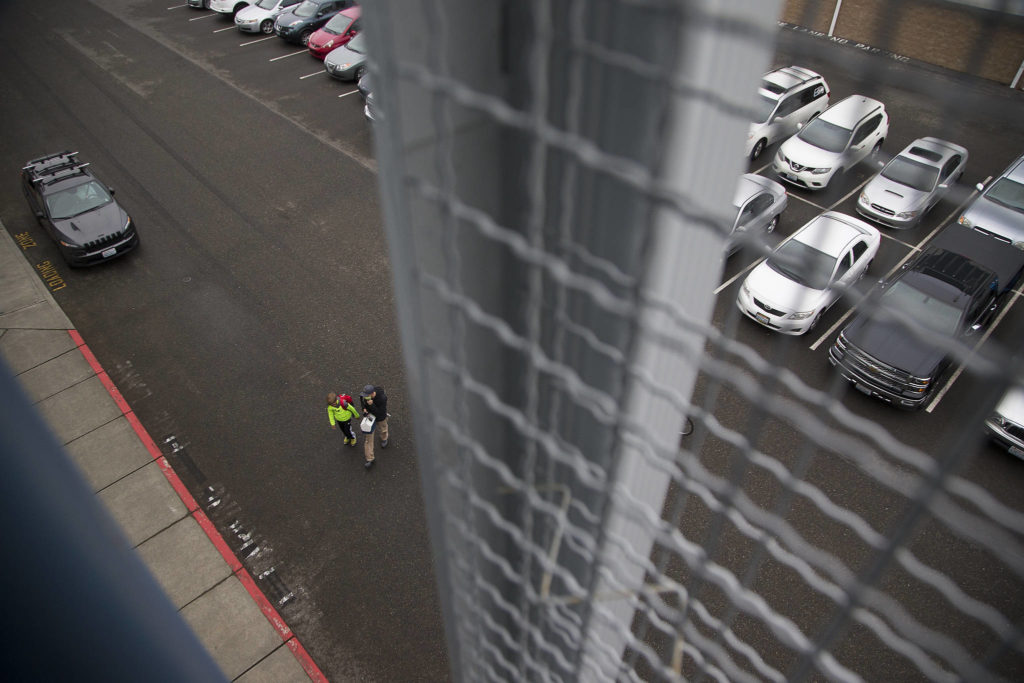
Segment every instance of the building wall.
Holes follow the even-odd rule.
[[[929,63],[978,76],[1009,85],[1013,80],[1024,59],[1024,17],[965,7],[957,3],[932,0],[843,0],[833,35]],[[824,33],[829,31],[837,0],[787,0],[780,20]],[[1018,88],[1024,87],[1023,77],[1017,84]]]

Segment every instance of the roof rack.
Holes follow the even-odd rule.
[[[55,159],[64,158],[68,161],[74,161],[74,157],[76,157],[78,153],[77,151],[65,151],[48,155],[30,160],[26,166],[21,170],[29,170],[34,168],[41,164]]]
[[[81,173],[81,169],[90,166],[88,162],[79,163],[72,161],[62,164],[52,169],[47,169],[41,174],[33,178],[32,182],[48,185],[76,174]]]

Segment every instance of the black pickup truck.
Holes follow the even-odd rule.
[[[869,310],[862,312],[842,331],[829,351],[829,362],[860,391],[904,409],[921,408],[951,361],[945,345],[928,343],[921,335],[913,333],[903,321],[910,318],[931,333],[958,340],[974,334],[989,324],[1010,291],[1019,281],[1024,270],[1024,252],[1002,241],[956,224],[950,224],[922,252],[881,285],[872,300],[892,315],[874,316]]]

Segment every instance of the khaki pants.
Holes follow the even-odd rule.
[[[386,419],[376,422],[376,427],[373,433],[367,434],[362,434],[364,446],[364,454],[366,461],[374,461],[374,438],[375,434],[380,436],[381,441],[387,441],[388,437],[388,423]]]

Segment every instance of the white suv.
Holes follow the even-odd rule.
[[[757,159],[768,145],[792,135],[805,123],[821,113],[828,107],[830,91],[824,79],[817,73],[801,67],[791,66],[777,69],[764,75],[760,84],[754,108],[754,118],[749,127],[745,151],[746,156],[752,160]]]
[[[801,129],[799,133],[784,142],[774,158],[773,169],[782,179],[792,184],[813,190],[825,188],[832,179],[879,151],[888,132],[889,122],[888,115],[882,102],[860,95],[852,95],[833,105]]]

